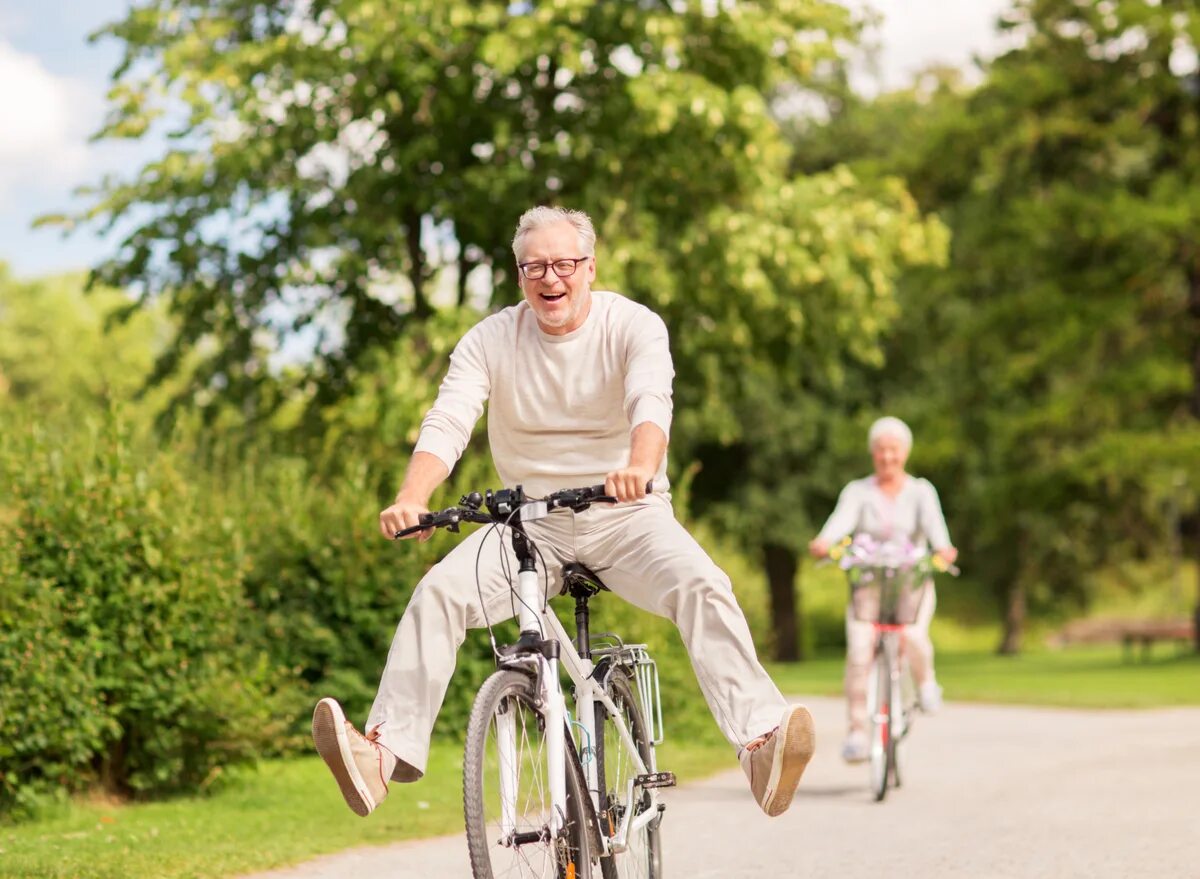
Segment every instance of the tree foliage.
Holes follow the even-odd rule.
[[[845,363],[876,360],[879,336],[895,314],[891,282],[902,266],[936,260],[945,242],[896,180],[864,186],[845,169],[797,178],[777,113],[788,97],[843,87],[842,50],[857,37],[857,25],[843,6],[824,0],[762,0],[750,3],[433,2],[429,0],[323,0],[283,6],[258,0],[176,0],[138,5],[104,33],[125,44],[104,137],[141,137],[155,125],[171,132],[172,149],[129,179],[106,180],[84,219],[129,229],[116,255],[97,269],[96,278],[166,300],[179,334],[158,365],[161,377],[194,358],[190,401],[255,418],[298,396],[318,412],[370,412],[370,404],[350,401],[389,360],[397,336],[421,337],[440,308],[514,301],[509,238],[517,215],[533,204],[552,201],[586,209],[596,218],[600,239],[600,282],[656,307],[672,328],[679,379],[678,458],[714,453],[702,466],[728,488],[708,495],[728,527],[769,510],[752,479],[793,466],[805,453],[748,405],[812,412],[813,387],[838,388]],[[298,333],[316,347],[287,391],[274,379],[270,352]],[[738,524],[733,533],[758,552],[765,532]],[[755,469],[751,475],[726,465],[735,445]],[[779,525],[773,532],[795,554],[796,531]],[[305,423],[311,433],[330,422],[321,414]]]
[[[115,76],[111,114],[102,137],[139,137],[156,127],[169,133],[171,150],[127,179],[107,179],[83,219],[128,229],[117,253],[95,271],[106,284],[139,291],[144,301],[163,296],[178,319],[178,338],[158,365],[161,375],[176,369],[187,351],[202,350],[195,385],[218,388],[223,400],[250,401],[253,412],[275,402],[263,392],[268,352],[281,338],[307,328],[317,347],[311,369],[321,403],[342,396],[365,356],[435,310],[440,295],[469,302],[471,277],[499,303],[514,297],[508,243],[517,214],[532,204],[553,200],[593,210],[612,253],[623,263],[625,250],[673,250],[692,219],[728,207],[743,212],[762,191],[774,189],[787,152],[770,114],[770,102],[783,87],[818,84],[821,65],[836,56],[835,40],[853,33],[847,13],[834,3],[792,0],[725,5],[700,3],[482,2],[320,0],[298,5],[245,0],[175,0],[140,3],[103,33],[121,40],[126,54]]]
[[[1150,550],[1161,532],[1158,504],[1180,474],[1200,475],[1200,432],[1196,426],[1200,327],[1200,259],[1195,245],[1200,189],[1200,90],[1194,62],[1200,22],[1190,4],[1126,2],[1092,4],[1040,0],[1018,3],[1005,19],[1020,44],[990,65],[984,85],[968,92],[946,81],[936,90],[888,97],[874,105],[851,107],[829,130],[815,135],[809,158],[817,169],[846,126],[862,148],[859,172],[902,173],[924,208],[941,213],[954,235],[948,271],[915,271],[903,286],[904,319],[888,346],[888,368],[879,378],[889,407],[912,418],[952,509],[956,510],[970,567],[994,588],[1006,619],[1005,651],[1017,649],[1024,615],[1067,600],[1085,601],[1087,573],[1112,556]],[[895,129],[898,117],[917,120],[911,128]]]

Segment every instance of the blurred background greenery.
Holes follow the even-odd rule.
[[[867,98],[850,88],[847,62],[862,41],[863,19],[835,2],[556,2],[176,0],[138,3],[105,33],[124,48],[101,138],[166,136],[161,156],[89,189],[84,210],[42,223],[115,230],[114,248],[90,275],[19,279],[0,266],[0,811],[29,815],[46,796],[99,788],[125,798],[210,790],[237,763],[306,750],[305,721],[314,697],[333,693],[364,717],[395,625],[417,578],[455,539],[398,547],[377,538],[376,513],[393,495],[456,338],[485,312],[518,301],[509,243],[517,216],[545,201],[588,210],[599,229],[597,287],[615,289],[656,309],[670,325],[677,376],[671,462],[678,511],[733,578],[765,656],[809,665],[772,667],[798,688],[835,691],[844,599],[836,570],[811,570],[802,554],[845,482],[867,472],[866,427],[884,412],[905,418],[917,436],[910,469],[938,486],[966,576],[942,587],[934,635],[949,660],[980,657],[961,680],[964,697],[1009,699],[987,653],[1020,654],[1075,617],[1190,620],[1200,588],[1200,73],[1200,15],[1192,2],[1018,0],[1000,21],[1010,45],[973,80],[952,69],[929,69],[908,88]],[[604,600],[601,619],[656,647],[676,731],[712,733],[689,667],[671,627]],[[469,638],[438,729],[453,737],[490,662],[484,638]],[[481,428],[438,502],[495,482]],[[1195,663],[1179,660],[1170,693],[1197,681]]]

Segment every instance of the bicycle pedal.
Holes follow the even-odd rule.
[[[635,786],[641,787],[645,789],[673,787],[677,784],[676,776],[673,772],[665,771],[639,775],[635,777]]]

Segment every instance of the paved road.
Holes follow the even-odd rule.
[[[1069,879],[1073,877],[1162,877],[1166,879],[1200,878],[1200,709],[1129,712],[1092,712],[950,704],[937,718],[922,718],[902,751],[905,786],[877,805],[869,797],[865,767],[846,767],[838,758],[843,708],[837,700],[810,701],[818,722],[818,751],[789,813],[767,820],[750,801],[740,769],[667,792],[665,871],[668,877],[743,879],[767,877],[971,877],[977,879]],[[253,879],[361,879],[366,876],[412,879],[468,876],[463,839],[455,837],[343,853]]]

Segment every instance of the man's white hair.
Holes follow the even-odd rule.
[[[538,206],[528,210],[520,217],[512,244],[513,253],[519,262],[521,258],[521,246],[525,236],[537,229],[565,222],[576,228],[582,256],[594,256],[596,235],[591,218],[582,211],[550,206]]]
[[[901,419],[891,416],[885,416],[875,421],[869,429],[868,438],[869,449],[873,449],[877,441],[884,437],[890,436],[899,439],[908,450],[912,449],[913,436],[909,427]]]

